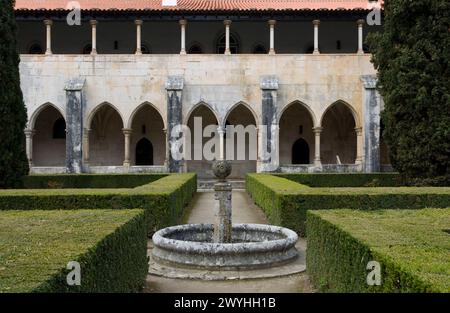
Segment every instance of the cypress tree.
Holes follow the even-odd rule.
[[[26,125],[27,119],[26,109],[24,105],[22,92],[20,88],[19,63],[19,56],[17,50],[17,41],[16,36],[17,28],[14,13],[14,1],[10,0],[0,0],[0,188],[11,188],[21,186],[21,178],[29,172],[28,163],[25,151],[25,139],[24,130]]]
[[[378,72],[379,89],[385,102],[385,109],[381,116],[385,127],[383,135],[389,150],[392,166],[406,177],[421,181],[437,181],[445,184],[449,183],[450,141],[450,0],[390,0],[385,2],[383,32],[371,36],[368,40],[373,56],[372,60]]]

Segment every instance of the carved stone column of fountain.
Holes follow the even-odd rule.
[[[216,205],[215,212],[216,220],[214,226],[213,242],[217,243],[232,243],[232,185],[225,179],[231,174],[231,164],[225,160],[215,161],[212,168],[215,175],[219,180],[214,186]]]

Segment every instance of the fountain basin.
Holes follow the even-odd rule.
[[[298,239],[297,234],[291,230],[277,226],[254,224],[234,224],[232,230],[232,243],[213,243],[214,226],[210,224],[189,224],[165,228],[153,234],[153,243],[152,258],[157,262],[177,267],[202,268],[210,270],[232,270],[265,268],[284,264],[296,259],[299,254],[295,246]]]

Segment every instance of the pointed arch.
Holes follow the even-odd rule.
[[[314,128],[315,127],[317,127],[317,119],[313,111],[310,106],[309,106],[303,102],[298,100],[294,100],[281,109],[281,110],[279,113],[277,119],[278,117],[277,123],[279,124],[284,113],[284,112],[292,106],[295,105],[299,105],[306,109],[309,113],[313,123]]]
[[[52,103],[48,102],[46,102],[37,108],[31,115],[29,121],[29,127],[30,129],[34,129],[36,121],[40,113],[44,110],[49,107],[51,107],[57,110],[65,120],[65,112],[62,110],[57,106]]]
[[[33,142],[32,146],[33,166],[39,167],[43,166],[54,167],[61,167],[65,165],[66,157],[66,123],[62,112],[58,107],[50,103],[46,103],[38,108],[31,117],[30,122],[30,128],[34,130]]]
[[[131,165],[139,166],[146,165],[156,165],[163,166],[166,158],[166,135],[165,131],[166,127],[165,121],[159,109],[149,102],[144,102],[135,108],[128,120],[127,128],[132,130],[133,134],[130,141],[130,146],[133,147],[130,151],[130,159]],[[146,158],[138,153],[140,153],[147,149],[143,144],[147,139],[151,144],[151,162],[145,162],[142,160]]]
[[[91,128],[92,124],[92,121],[97,112],[101,109],[106,106],[108,106],[115,111],[119,115],[122,122],[122,125],[125,126],[123,115],[121,113],[115,106],[108,102],[102,102],[102,103],[98,105],[93,109],[92,109],[88,115],[87,122],[86,124],[87,128]]]
[[[127,128],[132,128],[133,121],[137,113],[142,109],[147,106],[148,106],[156,110],[160,117],[163,122],[164,128],[167,128],[166,121],[163,117],[163,115],[159,108],[158,108],[150,102],[146,101],[145,101],[135,108],[129,117],[127,122],[126,125]]]
[[[357,135],[355,130],[358,128],[359,120],[355,110],[347,103],[341,100],[339,100],[330,105],[324,112],[321,118],[320,125],[322,129],[320,144],[321,144],[320,148],[322,164],[355,164],[357,153]]]
[[[215,116],[216,120],[219,125],[221,124],[221,120],[218,113],[214,109],[212,106],[205,102],[201,101],[195,105],[191,108],[186,116],[184,123],[186,126],[193,112],[197,109],[202,106],[204,106],[211,111],[214,116]]]
[[[278,116],[279,134],[279,159],[281,164],[309,164],[314,157],[314,149],[310,149],[315,145],[315,139],[313,131],[317,124],[317,120],[315,114],[309,106],[298,100],[294,100],[283,108]],[[301,137],[302,141],[298,141]],[[302,145],[298,143],[303,143]]]
[[[319,127],[321,127],[323,124],[323,120],[328,111],[338,104],[341,104],[345,106],[351,113],[353,117],[355,123],[355,127],[362,127],[360,119],[355,109],[349,103],[341,99],[334,102],[326,108],[326,109],[321,115]]]
[[[103,102],[92,110],[88,116],[86,128],[90,129],[89,135],[90,157],[89,161],[91,166],[119,166],[123,164],[124,160],[124,136],[123,132],[124,124],[124,120],[118,109],[108,102]]]
[[[259,121],[258,117],[256,113],[250,105],[243,101],[238,101],[240,102],[235,103],[227,112],[222,122],[221,121],[221,126],[223,127],[227,126],[225,124],[229,117],[232,112],[237,108],[242,105],[244,107],[250,112],[254,119],[255,125],[258,125],[258,121]]]

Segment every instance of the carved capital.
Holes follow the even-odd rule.
[[[375,89],[377,84],[377,79],[376,75],[364,75],[360,77],[361,81],[363,82],[364,88],[369,89]]]
[[[262,76],[260,82],[260,88],[263,90],[278,90],[279,86],[278,79],[278,77],[274,75],[270,75],[266,76]]]

